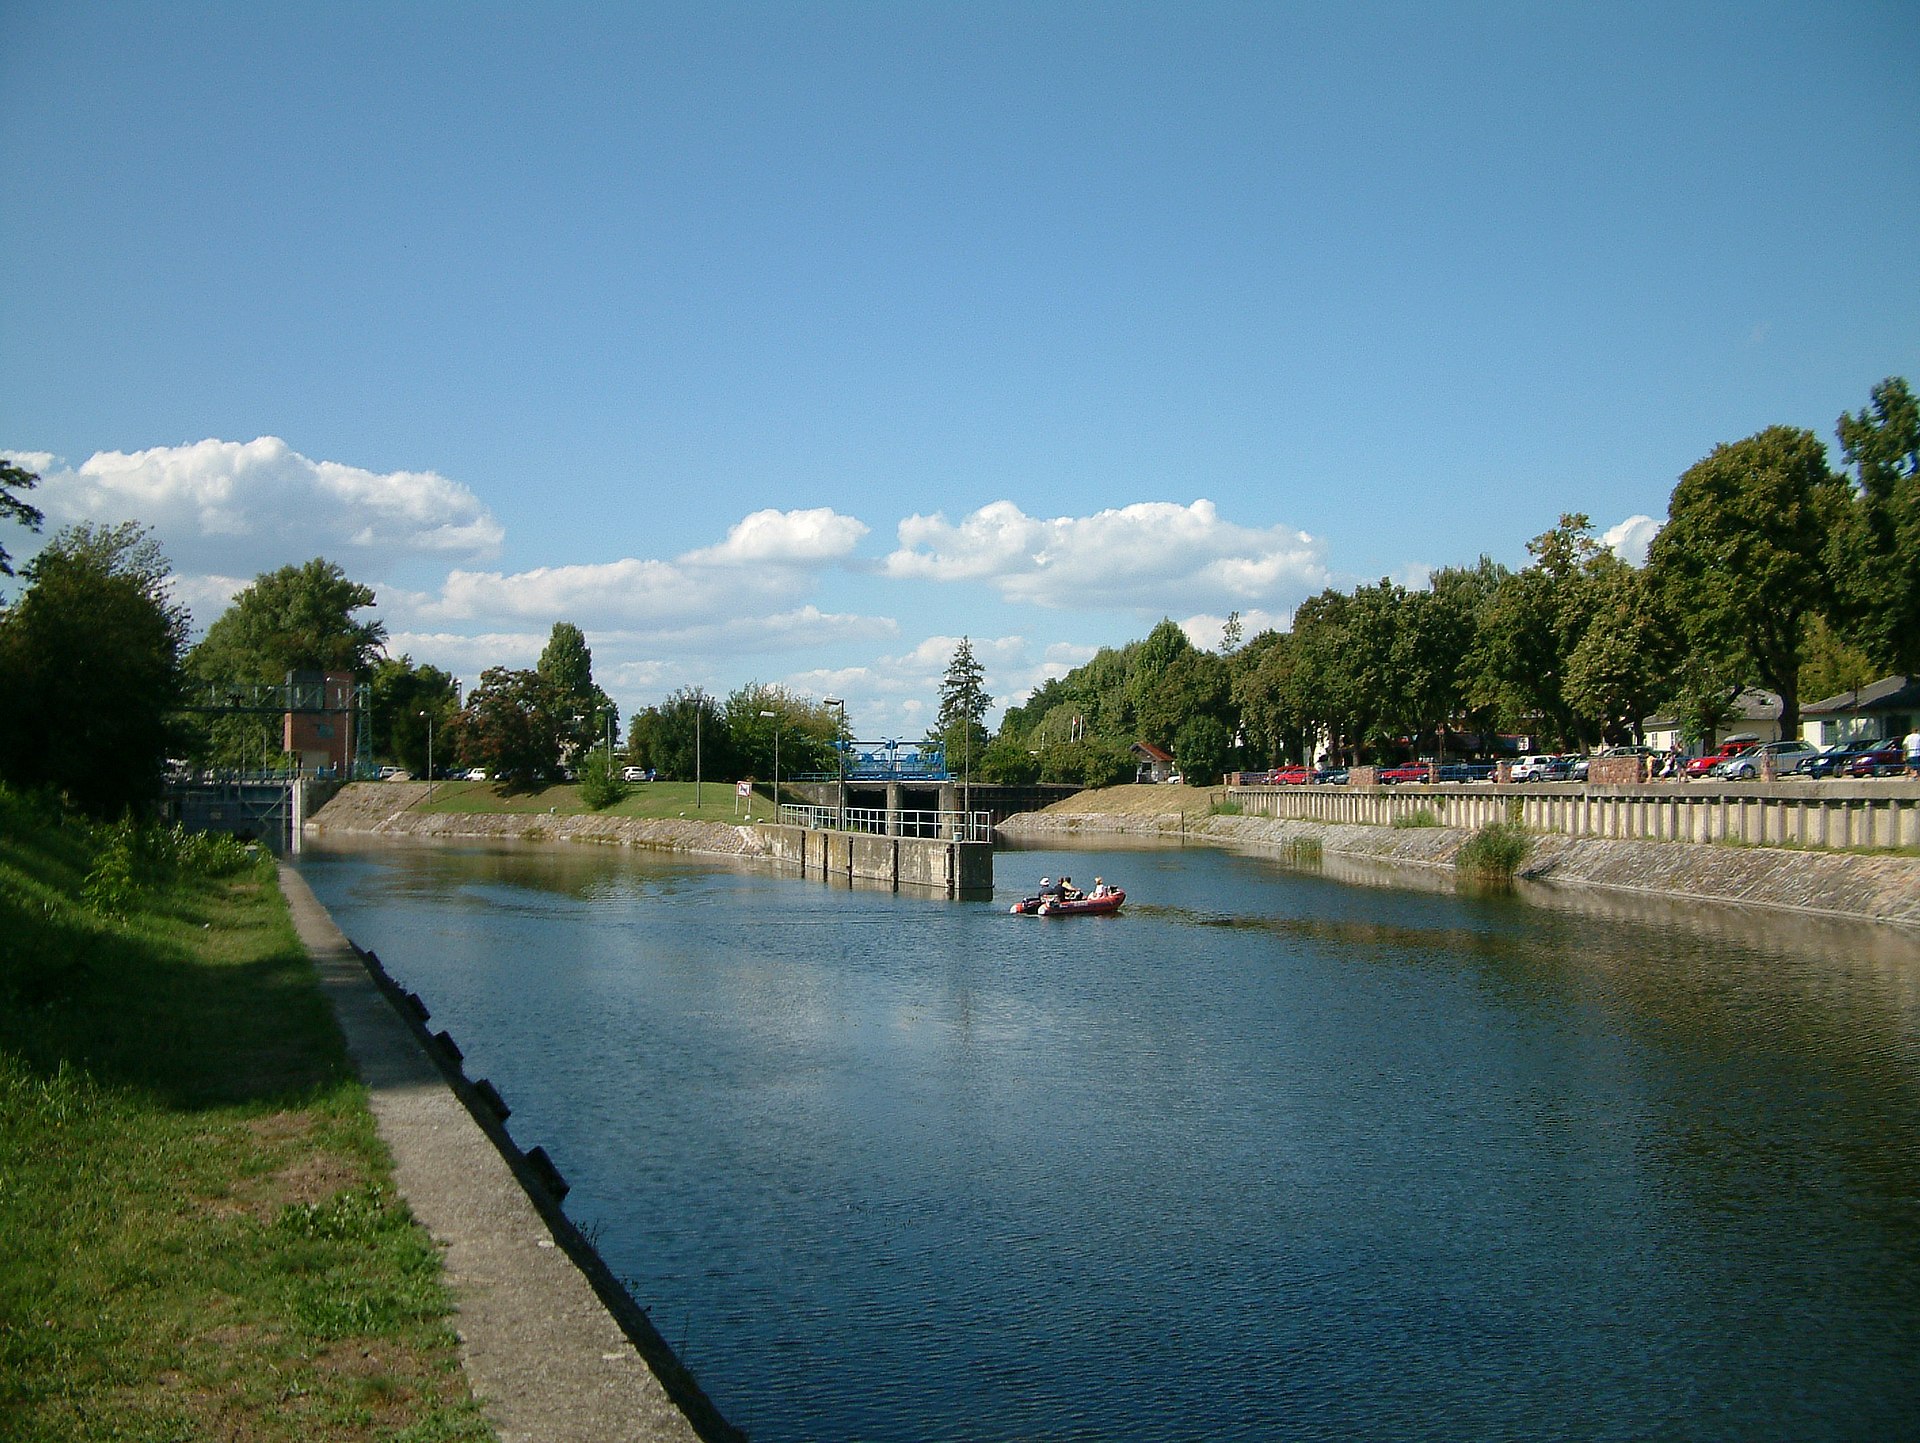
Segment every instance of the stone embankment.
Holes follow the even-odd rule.
[[[1864,855],[1772,848],[1612,840],[1533,833],[1518,878],[1556,885],[1569,883],[1624,892],[1770,908],[1920,927],[1920,858],[1901,855]],[[1436,827],[1398,828],[1207,814],[1205,792],[1174,796],[1169,788],[1159,800],[1138,794],[1161,789],[1123,788],[1113,811],[1095,811],[1103,794],[1087,794],[1061,806],[1009,819],[999,830],[1012,839],[1047,844],[1080,836],[1123,836],[1278,850],[1304,842],[1317,843],[1322,853],[1391,865],[1450,870],[1471,831]]]
[[[758,828],[679,818],[647,819],[588,813],[567,816],[544,812],[428,813],[418,810],[428,792],[426,783],[374,782],[348,785],[306,822],[308,834],[350,833],[408,837],[586,842],[725,856],[765,857],[770,852]]]

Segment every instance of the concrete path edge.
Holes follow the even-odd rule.
[[[638,1305],[559,1206],[565,1187],[540,1148],[523,1153],[504,1127],[500,1095],[487,1083],[467,1080],[452,1039],[430,1032],[426,1007],[392,981],[376,957],[347,940],[295,869],[281,865],[280,888],[369,1095],[379,1134],[393,1156],[396,1187],[442,1250],[445,1275],[457,1307],[454,1321],[469,1382],[503,1443],[744,1443],[745,1435],[726,1422]]]

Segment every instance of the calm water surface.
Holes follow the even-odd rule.
[[[1889,931],[1678,909],[1571,907],[1356,884],[1210,849],[1003,853],[996,902],[951,903],[585,847],[459,848],[418,844],[309,853],[301,869],[349,935],[374,949],[512,1103],[515,1139],[545,1145],[574,1186],[567,1205],[731,1420],[762,1440],[1801,1439],[1920,1437],[1920,951]],[[1121,918],[1051,921],[1004,914],[1024,885],[1061,870],[1120,881],[1135,899]]]

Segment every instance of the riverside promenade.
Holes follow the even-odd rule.
[[[508,1162],[371,978],[365,965],[298,873],[283,864],[279,876],[299,937],[309,953],[370,1098],[380,1137],[393,1154],[396,1185],[413,1213],[441,1247],[466,1373],[502,1443],[685,1443],[738,1436],[716,1420],[697,1431],[568,1252],[579,1240],[558,1233],[532,1201]]]

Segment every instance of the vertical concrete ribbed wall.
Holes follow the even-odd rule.
[[[1439,826],[1472,829],[1514,817],[1536,831],[1624,840],[1654,840],[1827,848],[1920,847],[1920,785],[1903,782],[1885,784],[1804,782],[1727,788],[1678,783],[1625,787],[1445,785],[1228,788],[1227,795],[1247,814],[1274,818],[1388,826],[1426,811]]]
[[[760,828],[773,856],[812,875],[932,890],[951,897],[992,891],[992,844],[864,833],[818,831],[784,824]]]

